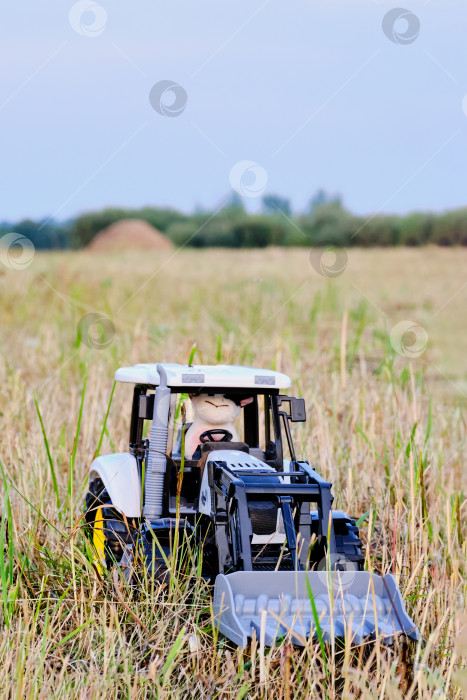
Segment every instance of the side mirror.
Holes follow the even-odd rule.
[[[287,415],[289,419],[293,422],[306,422],[306,415],[305,400],[302,398],[298,398],[278,395],[277,400],[278,398],[278,406],[280,407],[283,402],[289,403],[289,412]]]

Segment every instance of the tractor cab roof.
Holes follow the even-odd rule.
[[[168,386],[189,391],[194,388],[220,388],[268,390],[286,389],[290,387],[291,381],[287,375],[272,370],[230,365],[198,365],[192,366],[173,363],[160,363],[167,374]],[[160,378],[157,369],[157,363],[150,364],[139,364],[129,367],[122,367],[116,371],[115,376],[116,381],[153,386],[159,386]]]

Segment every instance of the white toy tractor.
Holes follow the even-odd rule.
[[[297,460],[289,425],[306,420],[304,400],[280,393],[290,387],[290,378],[281,373],[263,369],[232,366],[184,366],[176,364],[141,364],[116,371],[116,380],[135,383],[128,452],[97,457],[91,465],[85,512],[86,525],[101,567],[119,566],[130,583],[137,567],[137,552],[142,550],[144,563],[150,573],[162,581],[166,576],[176,527],[199,541],[203,558],[202,575],[214,581],[214,609],[220,633],[244,648],[255,631],[270,646],[287,634],[293,643],[303,644],[310,635],[326,639],[345,638],[359,644],[370,638],[380,638],[389,644],[398,633],[418,640],[419,631],[408,615],[393,575],[379,576],[365,570],[358,530],[354,521],[343,512],[332,510],[331,486],[306,461]],[[198,412],[190,423],[179,407],[189,394]],[[211,413],[198,409],[201,400],[210,405]],[[145,421],[152,421],[148,440],[145,436]],[[221,415],[224,410],[225,423],[208,415]]]

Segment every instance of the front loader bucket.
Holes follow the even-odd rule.
[[[419,631],[408,615],[394,577],[390,574],[383,577],[367,572],[347,571],[286,571],[264,572],[247,571],[218,576],[215,581],[214,600],[214,612],[219,632],[241,647],[246,646],[254,631],[258,640],[271,647],[278,639],[288,635],[293,643],[303,646],[308,637],[315,636],[318,624],[324,640],[330,641],[335,638],[349,639],[354,644],[362,644],[368,637],[381,639],[386,643],[391,644],[395,635],[404,633],[414,640],[419,640]]]

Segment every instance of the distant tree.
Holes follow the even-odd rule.
[[[433,226],[435,219],[434,215],[416,212],[404,217],[399,217],[399,227],[400,233],[398,242],[407,246],[421,246],[429,243],[432,238],[433,232]]]
[[[244,248],[242,247],[253,248],[264,247],[270,245],[282,245],[285,238],[285,227],[281,221],[274,222],[269,218],[258,216],[252,216],[234,226],[233,235],[235,242],[235,247]]]
[[[286,198],[279,195],[274,194],[271,194],[263,196],[262,201],[263,210],[266,215],[272,215],[283,214],[287,217],[291,217],[291,207],[290,200]]]
[[[399,244],[401,235],[401,221],[400,217],[394,216],[376,216],[364,218],[353,218],[352,221],[353,230],[351,236],[351,245],[366,247],[394,246]]]
[[[309,200],[308,212],[312,215],[316,208],[328,203],[330,198],[326,191],[322,187],[316,191],[316,192]]]
[[[204,235],[197,225],[195,221],[191,220],[176,222],[170,226],[167,232],[168,237],[176,246],[183,247],[187,246],[192,247],[204,247],[205,243]]]
[[[443,213],[434,219],[432,231],[432,242],[441,246],[456,246],[460,245],[467,246],[467,209],[463,208]]]
[[[329,204],[340,204],[342,207],[342,199],[340,195],[331,195],[322,188],[321,188],[310,198],[308,208],[308,213],[312,215],[316,209],[322,206]]]
[[[222,216],[210,217],[203,216],[193,217],[184,222],[177,222],[170,227],[167,233],[168,237],[178,246],[186,246],[198,248],[211,247],[238,247],[234,231],[236,220],[230,218],[226,215]]]
[[[37,250],[54,249],[62,249],[70,247],[70,226],[69,222],[63,223],[59,223],[52,220],[36,221],[29,219],[25,219],[21,221],[13,224],[5,222],[0,228],[0,237],[7,233],[15,232],[27,237],[34,245]]]
[[[83,214],[73,220],[58,222],[52,219],[37,221],[26,219],[15,223],[7,221],[0,222],[0,237],[8,233],[16,232],[27,236],[38,250],[45,249],[81,248],[87,245],[100,231],[116,221],[127,218],[143,219],[167,235],[177,246],[241,248],[265,247],[269,245],[286,246],[388,246],[401,245],[418,246],[430,243],[445,246],[467,245],[467,208],[436,214],[417,212],[405,216],[381,215],[369,217],[355,216],[345,209],[340,196],[330,195],[321,189],[311,198],[308,213],[292,220],[289,200],[278,195],[270,194],[262,199],[264,215],[252,215],[245,211],[241,197],[235,192],[230,194],[226,205],[216,213],[199,209],[188,215],[171,208],[144,207],[140,209],[109,208]],[[287,214],[288,221],[279,213]]]
[[[138,210],[131,210],[126,213],[132,218],[139,218],[145,220],[157,229],[165,233],[171,225],[172,225],[176,222],[184,222],[188,218],[184,214],[174,209],[168,208],[163,208],[145,207]]]
[[[311,215],[303,217],[299,221],[299,226],[307,238],[309,243],[314,246],[325,246],[329,245],[338,246],[345,246],[352,245],[352,234],[356,229],[352,215],[344,208],[341,201],[337,199],[315,207]]]
[[[235,191],[233,191],[228,195],[226,204],[224,208],[225,210],[229,210],[243,213],[245,210],[243,201],[239,193]]]

